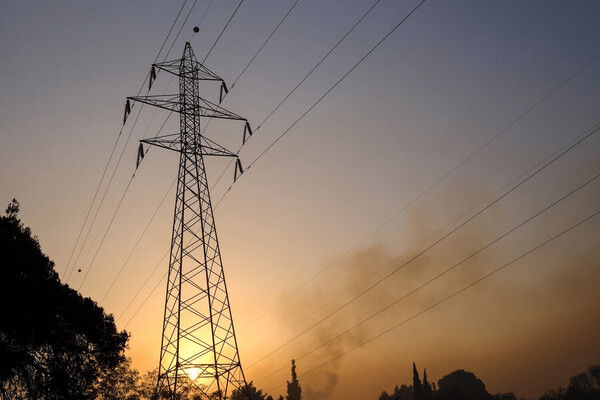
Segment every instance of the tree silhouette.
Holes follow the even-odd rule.
[[[301,400],[301,388],[297,379],[295,360],[291,360],[292,365],[291,369],[292,381],[287,381],[287,391],[286,400]]]
[[[493,400],[517,400],[516,394],[512,392],[508,392],[506,393],[498,393],[492,396]]]
[[[117,332],[112,315],[106,315],[101,307],[60,282],[52,261],[42,252],[37,238],[31,236],[31,230],[23,226],[18,218],[19,204],[14,199],[6,210],[6,216],[0,217],[0,302],[3,306],[3,315],[0,321],[0,397],[7,399],[92,399],[97,396],[99,378],[124,361],[124,350],[129,337],[126,331]]]
[[[416,368],[415,362],[413,362],[413,387],[415,395],[414,396],[415,400],[424,400],[424,392],[421,381],[420,380],[418,372]]]
[[[234,390],[231,395],[231,400],[266,400],[267,396],[266,393],[263,393],[262,390],[258,390],[254,385],[252,381],[244,387],[239,388]]]
[[[590,366],[588,370],[589,375],[591,376],[595,384],[599,389],[600,387],[600,365],[593,365],[595,366]]]
[[[131,369],[131,359],[127,358],[126,360],[115,367],[115,368],[104,371],[97,385],[96,396],[95,400],[140,400],[139,380],[140,380],[139,372],[135,369]]]
[[[432,387],[428,381],[427,377],[426,368],[424,371],[422,387],[423,387],[423,391],[424,399],[427,400],[434,400],[434,395]]]
[[[440,400],[490,400],[492,397],[487,391],[484,383],[471,372],[460,369],[445,376],[438,381],[438,387],[437,398]]]
[[[600,365],[589,366],[587,374],[584,372],[576,375],[571,378],[567,389],[560,387],[556,390],[547,390],[538,400],[600,400]]]

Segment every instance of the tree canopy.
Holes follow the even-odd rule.
[[[14,199],[6,210],[6,215],[0,218],[0,301],[3,306],[3,316],[0,320],[0,394],[5,399],[96,399],[99,379],[125,360],[124,352],[128,339],[128,332],[117,331],[112,315],[107,315],[92,299],[82,297],[78,292],[61,283],[51,260],[43,253],[36,237],[32,237],[30,228],[24,227],[18,218],[19,204]]]

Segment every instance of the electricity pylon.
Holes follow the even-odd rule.
[[[222,79],[198,62],[189,43],[186,43],[182,59],[153,64],[150,76],[150,88],[158,70],[164,70],[179,77],[179,94],[129,97],[126,108],[126,117],[130,109],[130,100],[163,108],[180,114],[180,133],[155,137],[140,142],[180,152],[180,158],[173,227],[160,353],[160,359],[155,397],[175,399],[192,388],[199,390],[208,398],[227,399],[233,389],[244,389],[246,383],[240,360],[231,312],[205,169],[204,156],[236,157],[235,176],[243,171],[237,155],[205,137],[200,130],[200,120],[205,117],[245,121],[244,134],[251,133],[247,120],[209,101],[199,97],[199,80],[221,81],[221,96],[227,89]]]

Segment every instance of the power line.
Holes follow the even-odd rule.
[[[102,199],[99,206],[95,216],[90,227],[88,231],[88,236],[91,229],[91,228],[99,211],[101,205],[108,191],[108,187],[109,187],[113,177],[120,162],[126,147],[130,139],[131,135],[139,117],[141,112],[141,107],[140,109],[136,118],[136,119],[125,144],[116,165],[110,180],[107,186]],[[174,40],[173,41],[171,46],[169,50],[165,56],[165,60],[166,59],[178,37],[182,30],[197,2],[197,0],[195,0],[186,17]],[[118,207],[117,209],[113,215],[113,216],[109,225],[106,230],[102,240],[96,253],[91,263],[92,265],[97,256],[101,246],[105,239],[109,229],[113,222],[115,217],[118,210]],[[242,0],[227,23],[221,32],[221,34],[223,33],[229,24],[229,23],[239,8],[239,7],[243,1],[244,0]],[[166,123],[172,112],[172,110],[168,115],[161,127],[155,136],[155,137],[158,136],[164,127]],[[135,177],[135,173],[134,173],[131,178],[128,185],[126,190],[121,199],[119,204],[119,208],[127,191],[131,183],[131,181]],[[88,268],[84,277],[84,282],[86,278],[90,268],[91,268],[91,264]],[[208,9],[212,3],[212,1],[207,8],[200,22],[204,19],[204,16],[208,10]],[[214,48],[221,35],[220,34],[218,39],[214,42],[211,51],[213,47]],[[142,86],[143,89],[143,87],[148,78],[149,74],[148,74]],[[181,10],[183,9],[183,5],[178,14],[178,17],[181,13]],[[148,153],[149,149],[147,149],[145,153],[146,154]],[[158,54],[156,58],[155,59],[155,63],[158,58]],[[164,42],[162,47],[161,45],[161,51],[164,45]],[[114,280],[112,285],[111,283],[111,288],[114,284]],[[172,26],[169,32],[170,33],[172,29]],[[142,89],[138,92],[138,96],[139,94]],[[74,270],[74,267],[71,272],[71,274]],[[205,61],[208,56],[208,54],[207,55],[205,59]],[[119,274],[119,276],[122,271],[122,269],[121,270]],[[142,106],[143,108],[143,103]],[[87,234],[86,237],[87,239]],[[136,246],[137,248],[137,243]],[[80,252],[81,254],[81,249]],[[69,276],[70,278],[70,273]],[[69,279],[68,277],[67,280]]]
[[[295,2],[280,21],[278,24],[268,37],[263,43],[258,50],[247,64],[245,67],[235,80],[233,84],[230,89],[231,91],[235,85],[235,84],[240,78],[262,50],[270,39],[272,38],[275,33],[279,28],[295,7],[299,1],[300,0],[296,0]],[[142,286],[138,291],[134,297],[130,302],[123,312],[125,312],[129,307],[135,299],[141,290],[145,285],[148,279],[147,279]],[[212,4],[212,0],[211,2],[205,11],[200,21],[200,23],[201,23],[208,10]],[[213,184],[213,188],[214,188],[220,179],[227,168],[227,166],[217,181]],[[213,118],[209,119],[209,120],[205,129],[209,126],[208,125],[212,119]],[[115,278],[115,279],[111,285],[111,287],[113,286],[117,278]],[[118,277],[122,271],[124,266],[121,269],[121,270],[117,276]],[[151,274],[150,274],[148,278],[151,276],[154,271],[154,269]],[[166,253],[161,260],[162,261],[166,255]],[[137,245],[141,239],[141,236],[140,239],[136,245],[137,248]],[[155,212],[155,215],[158,210],[158,208]],[[171,186],[172,186],[175,181],[174,180]],[[149,150],[146,150],[146,155],[148,151]],[[170,115],[172,113],[169,113],[169,117]],[[161,129],[158,131],[162,130],[162,126]],[[137,314],[137,310],[136,313],[133,315]],[[189,14],[188,12],[188,16],[189,18]],[[186,16],[186,20],[187,22],[187,18]],[[142,304],[143,305],[145,302],[142,303]],[[153,292],[152,290],[151,294]],[[184,23],[185,25],[185,20]],[[216,45],[216,40],[215,43]],[[239,154],[239,149],[238,152]],[[106,298],[106,293],[105,296]]]
[[[387,266],[393,265],[397,261],[407,254],[415,250],[421,245],[471,212],[491,198],[516,182],[528,174],[534,171],[531,175],[535,175],[542,169],[583,140],[599,129],[600,122],[591,128],[577,137],[533,167],[506,185],[491,196],[476,205],[451,222],[405,253],[386,265]],[[119,320],[137,297],[148,281],[151,275],[155,272],[159,265],[169,252],[165,252],[159,262],[150,274],[124,310],[116,320]],[[246,326],[242,330],[246,329],[295,293],[299,291],[302,287],[300,287],[295,290],[283,300]],[[148,295],[135,312],[128,322],[129,323],[141,309],[152,294],[158,288],[158,283]],[[329,268],[346,254],[352,250],[350,249],[331,263],[325,269]],[[304,286],[319,275],[325,271],[323,269],[303,285]],[[509,193],[506,193],[501,196],[503,197]],[[547,163],[545,162],[551,160]]]
[[[78,288],[78,291],[81,291],[81,289],[86,280],[87,277],[94,264],[96,258],[112,225],[120,207],[131,185],[135,172],[127,186],[121,198],[106,230],[96,251],[92,260],[87,268],[83,279]]]
[[[175,38],[172,42],[170,47],[167,53],[163,59],[163,61],[165,61],[172,50],[187,21],[190,16],[190,15],[195,7],[198,0],[195,0],[187,14],[185,19],[182,24]],[[206,12],[210,6],[210,4],[209,3],[209,7],[207,7]],[[202,19],[203,21],[203,16]],[[201,20],[200,23],[202,22]]]
[[[154,268],[140,287],[136,293],[125,308],[121,313],[114,321],[119,321],[123,316],[146,285],[151,277],[155,272],[168,254],[168,251],[163,254],[163,255]],[[158,285],[166,275],[166,273],[152,290],[145,300],[141,304],[137,311],[133,315],[130,319],[131,320],[137,313],[146,302],[150,296],[156,289]]]
[[[105,167],[99,182],[83,223],[68,261],[65,268],[65,275],[67,275],[72,258],[78,245],[96,199],[105,177],[107,171],[111,162],[124,128],[124,123],[118,134],[114,145],[112,149]],[[187,0],[184,1],[157,54],[154,62],[156,62],[176,23],[179,18],[181,13],[187,2]],[[150,74],[148,73],[138,92],[138,96],[141,93]],[[66,281],[68,281],[76,265],[73,265],[71,270],[68,274]],[[93,223],[93,221],[90,225],[90,230]],[[131,131],[133,131],[133,126]],[[130,132],[129,136],[131,136]]]
[[[296,6],[300,0],[296,0],[275,28],[267,38],[256,52],[249,62],[248,62],[231,86],[230,90],[233,89],[238,81],[252,63],[262,50],[268,42],[287,18],[291,12]]]
[[[125,263],[121,268],[116,277],[115,277],[108,290],[105,294],[102,301],[103,301],[108,293],[112,288],[125,267],[125,266],[131,255],[135,249],[137,247],[148,227],[152,221],[158,210],[158,207],[153,216],[146,226],[146,227],[137,242],[130,254],[130,255],[125,262]],[[223,33],[235,15],[240,6],[243,1],[244,0],[241,0],[234,12],[222,30],[219,36],[213,44],[211,48],[211,52],[215,46]],[[169,54],[182,29],[190,15],[193,9],[196,4],[197,0],[193,3],[193,4],[191,9],[189,11],[178,33],[171,46],[171,47],[167,53],[167,55]],[[125,310],[128,308],[135,299],[139,293],[145,285],[147,281],[154,271],[154,269],[151,274],[148,277],[148,278],[140,288],[134,297],[128,305]],[[161,132],[172,112],[172,110],[168,115],[165,121],[155,136],[156,137]],[[201,23],[208,10],[212,4],[212,0],[211,2],[205,11],[201,19],[200,23]],[[110,224],[100,244],[100,246],[101,246],[108,232],[108,229],[110,229]],[[118,210],[118,207],[115,212],[111,221],[111,225],[115,217]],[[84,278],[84,281],[87,276],[88,271],[89,273],[89,267]],[[131,181],[135,175],[135,172],[129,183],[128,188],[131,183]],[[99,249],[98,247],[98,250],[95,255],[93,261],[95,259],[98,253]],[[209,50],[209,54],[207,54],[204,60],[205,61],[210,53],[210,51]],[[149,148],[148,148],[144,154],[147,154],[149,150]],[[123,196],[124,198],[125,194],[124,192],[122,199],[121,197],[121,203],[123,200]],[[156,288],[151,291],[151,294]],[[175,181],[170,185],[172,186]],[[145,300],[142,304],[142,306],[145,302]],[[137,314],[137,310],[134,315]],[[163,260],[164,258],[166,256],[163,256]],[[138,112],[138,116],[139,118],[139,114]],[[162,202],[161,200],[161,204],[162,206]],[[263,46],[264,48],[264,43]],[[137,171],[137,166],[136,169]],[[164,197],[163,200],[164,202]],[[120,207],[120,202],[119,205]],[[160,204],[159,207],[160,209]],[[156,266],[155,269],[156,271]]]
[[[150,225],[156,216],[160,208],[161,208],[172,189],[176,180],[174,180],[171,184],[160,202],[159,206],[156,209],[137,241],[134,247],[129,254],[116,276],[100,301],[100,304],[102,304],[123,271],[125,267],[131,258],[134,252],[137,248],[148,229]]]
[[[214,48],[224,32],[242,4],[244,0],[241,0],[237,6],[233,13],[223,28],[215,41],[206,55],[202,62],[203,65]]]
[[[300,377],[305,376],[316,370],[373,341],[396,329],[414,319],[422,315],[428,311],[453,298],[479,283],[532,253],[551,242],[590,220],[600,214],[600,209],[592,214],[554,236],[531,249],[505,264],[499,267],[480,278],[465,286],[459,290],[447,296],[421,311],[398,323],[374,336],[328,360],[323,363],[316,366],[299,376]],[[270,391],[274,390],[284,385],[279,385],[268,390]]]
[[[92,201],[88,210],[81,228],[78,235],[74,246],[72,250],[65,268],[64,274],[67,275],[71,261],[77,247],[81,238],[83,231],[86,225],[94,204],[107,171],[111,160],[113,156],[123,129],[122,127],[118,135],[109,157],[108,161],[101,176],[100,180],[93,197]],[[68,281],[68,276],[65,280]],[[68,275],[70,278],[70,273]]]
[[[170,36],[175,25],[180,16],[180,15],[184,8],[188,0],[184,0],[184,1],[171,27],[160,48],[154,61],[154,63],[156,63],[167,41],[169,36]],[[170,51],[170,48],[167,53],[167,55]],[[145,81],[144,84],[145,86]]]
[[[295,359],[298,360],[304,358],[334,341],[347,333],[360,326],[389,309],[400,302],[429,285],[482,252],[509,235],[522,227],[569,197],[585,187],[600,177],[600,174],[598,174],[577,187],[525,220],[521,222],[484,246],[446,269],[434,277],[390,303],[356,324],[305,354]],[[261,381],[285,368],[287,364],[270,373],[256,382]]]
[[[280,102],[262,121],[258,126],[254,132],[258,132],[262,126],[280,107],[306,80],[323,62],[346,38],[367,16],[381,0],[377,0],[355,23],[317,63],[301,80]],[[283,21],[299,1],[296,1],[280,23],[261,47],[257,53],[244,69],[240,75],[242,75],[256,56],[279,27]],[[226,171],[231,165],[234,159],[231,159],[216,181],[218,183]],[[230,187],[216,204],[218,205],[226,194],[231,188]],[[245,143],[235,152],[238,154]],[[238,76],[231,88],[233,88],[239,77]]]
[[[67,277],[66,281],[68,282],[73,272],[78,261],[82,251],[86,243],[93,226],[112,182],[116,173],[118,166],[122,159],[123,155],[131,137],[133,131],[137,123],[141,113],[142,108],[140,108],[128,135],[125,143],[118,158],[108,182],[97,208],[93,218],[89,226],[85,237],[80,248],[77,256],[70,272]]]
[[[584,70],[600,57],[600,52],[579,68],[567,78],[545,95],[533,105],[511,122],[483,145],[476,150],[465,159],[431,185],[423,192],[379,225],[372,231],[347,250],[324,268],[319,271],[301,285],[288,294],[270,309],[254,320],[249,323],[244,329],[248,327],[265,316],[296,293],[334,265],[341,259],[351,252],[402,213],[427,194],[454,172],[471,159],[485,147],[492,143],[493,141],[506,132],[519,121],[554,94],[567,83]]]
[[[393,28],[352,67],[331,87],[289,127],[254,160],[248,165],[247,169],[249,169],[280,140],[303,118],[317,105],[359,65],[376,49],[402,24],[427,0],[423,0],[415,7]],[[230,190],[233,185],[233,183],[218,201],[217,206],[219,204]],[[374,7],[378,3],[375,3]],[[258,129],[260,128],[260,124]]]
[[[565,150],[553,158],[518,184],[492,202],[469,218],[447,233],[430,245],[380,279],[328,314],[289,340],[250,365],[245,368],[251,368],[263,360],[299,338],[355,301],[382,283],[401,270],[410,263],[438,244],[481,214],[492,206],[511,193],[540,172],[553,163],[569,151],[598,131],[600,126],[587,134]],[[396,262],[400,258],[396,258],[392,263]]]
[[[382,0],[377,0],[350,29],[344,35],[312,69],[308,73],[284,98],[280,102],[263,120],[258,126],[256,130],[258,131],[262,126],[276,111],[298,88],[319,66],[345,39],[366,17],[379,3]],[[419,4],[417,8],[421,5]]]
[[[238,81],[252,63],[256,58],[268,42],[273,36],[282,24],[287,18],[291,12],[296,6],[300,0],[296,0],[290,8],[271,33],[256,52],[240,73],[236,78],[230,88],[225,94],[221,100],[225,99],[230,91],[232,91]],[[217,185],[234,160],[232,157],[216,180],[213,187]],[[204,129],[206,130],[212,120],[212,117],[210,117]],[[235,153],[238,154],[245,143],[243,143]]]
[[[149,299],[150,297],[167,276],[167,272],[165,272],[161,278],[143,301],[135,312],[123,327],[124,330],[134,318]]]
[[[537,164],[517,177],[490,196],[477,204],[450,222],[410,249],[404,252],[389,263],[371,274],[371,278],[403,257],[414,252],[434,237],[456,223],[461,220],[488,201],[514,184],[533,171],[537,169],[553,157],[580,139],[591,131],[596,128],[596,125],[569,142]],[[242,331],[247,329],[293,295],[298,292],[311,281],[331,267],[352,250],[365,240],[364,239],[333,261],[303,284],[260,316],[256,318],[243,328]],[[347,291],[342,293],[319,308],[323,309],[349,292]],[[372,236],[373,232],[366,237]]]

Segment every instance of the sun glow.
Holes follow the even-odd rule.
[[[191,381],[195,381],[199,375],[200,373],[199,369],[197,368],[192,368],[185,371]]]

